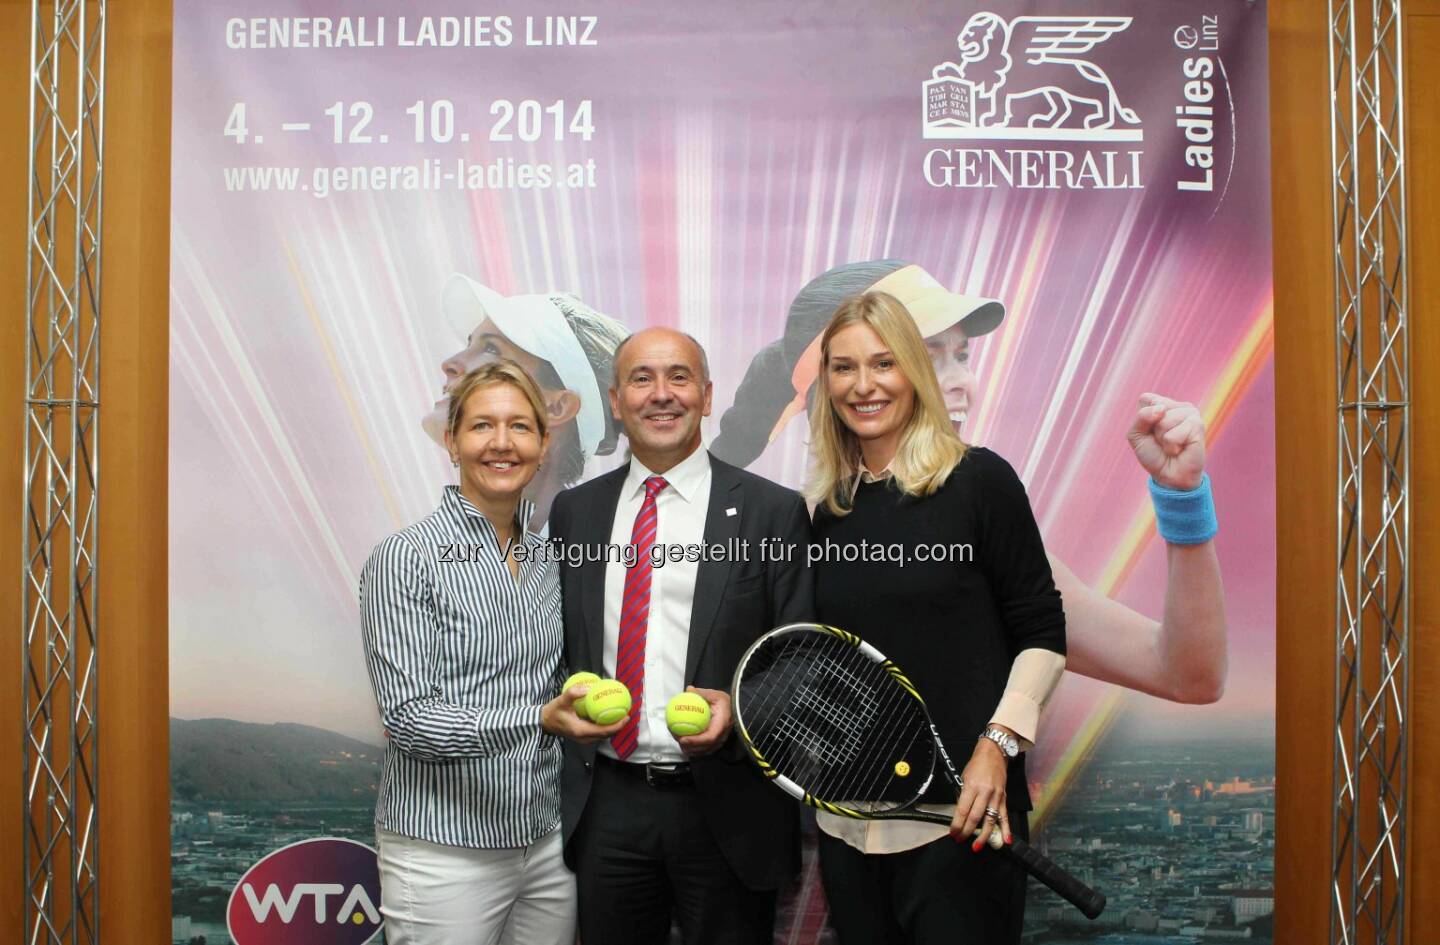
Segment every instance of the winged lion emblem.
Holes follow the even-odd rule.
[[[937,98],[935,103],[950,113],[930,116],[939,122],[974,127],[1051,129],[1078,128],[1097,130],[1140,125],[1139,115],[1122,103],[1108,74],[1099,66],[1083,56],[1130,25],[1133,18],[1096,16],[1060,17],[1023,16],[1008,20],[988,11],[972,15],[958,36],[959,62],[947,62],[935,68],[932,83],[952,84],[966,89],[963,102],[951,93],[944,102]]]

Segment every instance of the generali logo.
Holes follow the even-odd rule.
[[[988,11],[972,15],[957,37],[959,62],[946,61],[932,69],[932,78],[923,84],[925,139],[1039,140],[1044,141],[1141,141],[1143,137],[1139,115],[1126,106],[1106,71],[1085,55],[1130,26],[1132,17],[1020,16],[1008,20]]]
[[[364,945],[381,929],[379,876],[376,851],[363,843],[339,838],[319,838],[302,841],[273,851],[250,867],[233,889],[227,909],[227,926],[235,945]]]
[[[1165,180],[1153,182],[1212,203],[1212,218],[1228,192],[1238,149],[1235,105],[1221,50],[1221,16],[1191,7],[1158,44],[1151,28],[1143,40],[1123,36],[1135,20],[1127,16],[1020,16],[1008,18],[984,10],[968,17],[956,38],[957,58],[934,66],[921,91],[923,138],[952,144],[928,148],[923,157],[923,177],[931,187],[972,189],[1139,190],[1151,182],[1142,178],[1146,134],[1141,117],[1101,63],[1127,63],[1126,80],[1134,85],[1135,61],[1143,62],[1147,80],[1142,95],[1149,110],[1169,98],[1174,103],[1151,115],[1150,144],[1161,148]],[[1154,124],[1173,118],[1174,127]]]
[[[1131,17],[1093,16],[1023,16],[1007,19],[991,12],[977,12],[966,21],[957,38],[958,61],[941,62],[923,84],[923,134],[926,139],[964,141],[967,146],[931,148],[925,153],[923,171],[926,182],[934,188],[1007,188],[1061,190],[1138,190],[1144,186],[1141,177],[1143,131],[1140,117],[1124,100],[1108,73],[1088,54],[1131,26]]]

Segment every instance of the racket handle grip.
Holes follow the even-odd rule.
[[[1004,848],[1022,864],[1027,872],[1063,898],[1075,906],[1089,919],[1096,919],[1103,911],[1107,902],[1104,894],[1088,886],[1016,835],[1012,844]]]

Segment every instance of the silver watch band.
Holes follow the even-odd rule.
[[[990,740],[996,744],[1007,758],[1013,758],[1018,755],[1019,743],[1017,738],[1008,734],[999,728],[988,726],[979,737]]]

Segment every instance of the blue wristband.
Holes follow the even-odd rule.
[[[1212,539],[1219,529],[1208,474],[1202,473],[1201,484],[1192,490],[1181,491],[1158,485],[1152,477],[1148,482],[1155,513],[1157,529],[1162,538],[1168,543],[1184,545],[1200,544]]]

